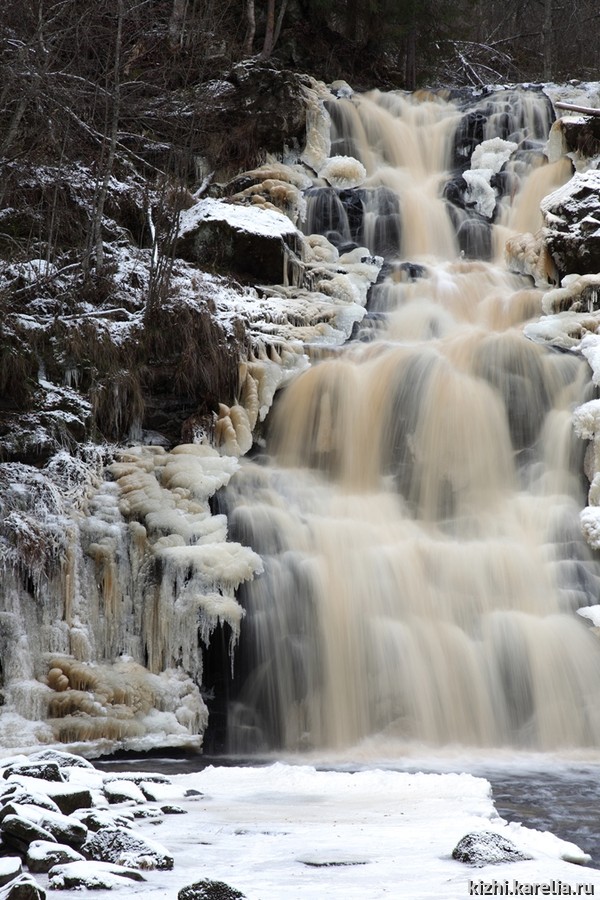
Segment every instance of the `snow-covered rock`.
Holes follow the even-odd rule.
[[[157,842],[135,835],[131,832],[120,829],[103,829],[93,834],[82,847],[82,851],[87,858],[126,866],[138,869],[171,869],[174,863],[173,856],[161,845]]]
[[[459,841],[452,853],[452,857],[457,860],[478,867],[492,863],[496,864],[508,862],[514,862],[531,859],[529,855],[522,852],[510,839],[495,832],[481,831],[468,833]]]
[[[600,271],[600,170],[590,170],[582,173],[576,173],[569,182],[546,197],[541,204],[545,225],[545,239],[549,250],[561,278],[568,274],[574,273],[579,275],[594,274]]]
[[[76,850],[66,844],[48,842],[44,841],[33,841],[28,848],[26,860],[29,871],[37,873],[47,873],[53,866],[58,865],[85,860],[84,856]]]
[[[145,881],[144,876],[137,870],[124,866],[100,862],[91,862],[87,860],[83,862],[75,862],[55,866],[48,872],[50,889],[58,890],[63,889],[88,890],[111,889],[128,886],[133,881]]]
[[[184,887],[178,892],[177,900],[244,900],[245,896],[243,893],[230,886],[224,882],[205,879]]]

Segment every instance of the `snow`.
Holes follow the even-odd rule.
[[[514,151],[518,149],[517,143],[499,138],[493,138],[482,142],[475,149],[471,157],[471,169],[476,170],[491,170],[492,174],[498,173],[509,159]]]
[[[357,187],[365,182],[367,175],[366,170],[362,163],[353,157],[345,156],[334,156],[327,159],[318,174],[332,186],[339,189],[348,189]]]
[[[296,228],[287,216],[274,210],[268,210],[258,206],[242,206],[208,198],[200,201],[189,209],[182,212],[180,216],[179,235],[180,237],[194,230],[201,221],[225,221],[232,227],[240,231],[268,237],[282,237],[296,234]]]
[[[189,814],[137,820],[134,833],[163,843],[176,860],[172,871],[144,871],[146,882],[121,884],[120,896],[172,900],[182,887],[205,878],[226,882],[252,900],[321,900],[326,897],[362,900],[421,900],[463,900],[469,893],[469,883],[474,881],[547,884],[552,878],[568,885],[589,884],[600,891],[600,871],[575,867],[572,862],[585,863],[587,856],[573,844],[516,823],[508,824],[496,814],[487,780],[468,774],[414,774],[378,769],[354,772],[320,771],[311,766],[278,763],[265,767],[210,767],[193,774],[173,776],[171,786],[160,785],[161,802],[175,802]],[[492,831],[512,841],[531,860],[473,868],[452,859],[452,851],[463,835],[475,831]],[[103,900],[110,895],[100,887],[94,897]],[[57,900],[70,896],[59,889],[52,891]],[[188,790],[201,791],[201,796],[184,796]]]
[[[593,626],[600,627],[600,605],[592,605],[594,606],[585,607],[578,609],[577,612],[579,615],[590,620]]]

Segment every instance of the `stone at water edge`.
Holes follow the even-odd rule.
[[[458,843],[452,853],[453,859],[478,867],[490,864],[521,861],[532,859],[530,855],[524,853],[510,840],[494,832],[484,832],[472,832],[464,836]]]
[[[245,900],[244,894],[223,882],[205,879],[185,887],[180,890],[177,896],[178,900]]]

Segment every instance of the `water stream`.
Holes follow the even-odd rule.
[[[547,165],[542,151],[550,126],[549,103],[540,92],[528,91],[487,99],[469,112],[438,97],[375,93],[331,103],[332,153],[354,156],[365,166],[367,181],[353,191],[321,185],[309,191],[307,229],[324,234],[342,250],[357,244],[386,257],[382,277],[372,291],[367,315],[352,341],[341,350],[326,352],[281,395],[273,415],[265,454],[245,463],[219,501],[229,516],[231,536],[262,554],[266,572],[241,588],[240,600],[246,611],[227,726],[229,753],[257,753],[272,749],[349,748],[367,741],[401,751],[412,742],[433,746],[511,747],[541,750],[598,746],[600,739],[600,644],[576,609],[597,602],[600,566],[581,536],[578,513],[585,504],[584,443],[572,434],[572,409],[593,396],[587,364],[574,355],[552,352],[523,338],[523,323],[539,317],[541,293],[529,279],[508,272],[502,253],[508,235],[540,227],[539,199],[570,176],[570,163]]]

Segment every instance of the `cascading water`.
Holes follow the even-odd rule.
[[[365,183],[353,189],[318,186],[308,191],[307,231],[320,231],[341,249],[358,244],[385,255],[384,278],[372,289],[368,313],[352,344],[326,354],[284,392],[273,415],[267,457],[243,465],[221,501],[229,513],[232,536],[262,554],[265,572],[240,590],[246,613],[237,670],[240,691],[229,711],[229,750],[242,753],[270,748],[349,747],[368,738],[491,747],[505,745],[543,749],[597,745],[600,740],[600,644],[576,610],[596,602],[600,566],[580,534],[579,513],[585,502],[583,443],[572,434],[571,411],[590,396],[588,365],[573,355],[549,351],[523,338],[522,323],[539,316],[541,291],[505,269],[500,252],[513,231],[540,227],[539,198],[569,178],[569,164],[546,165],[541,151],[550,126],[546,97],[534,92],[504,94],[467,114],[439,98],[376,93],[332,102],[332,152],[357,158],[367,171]]]

